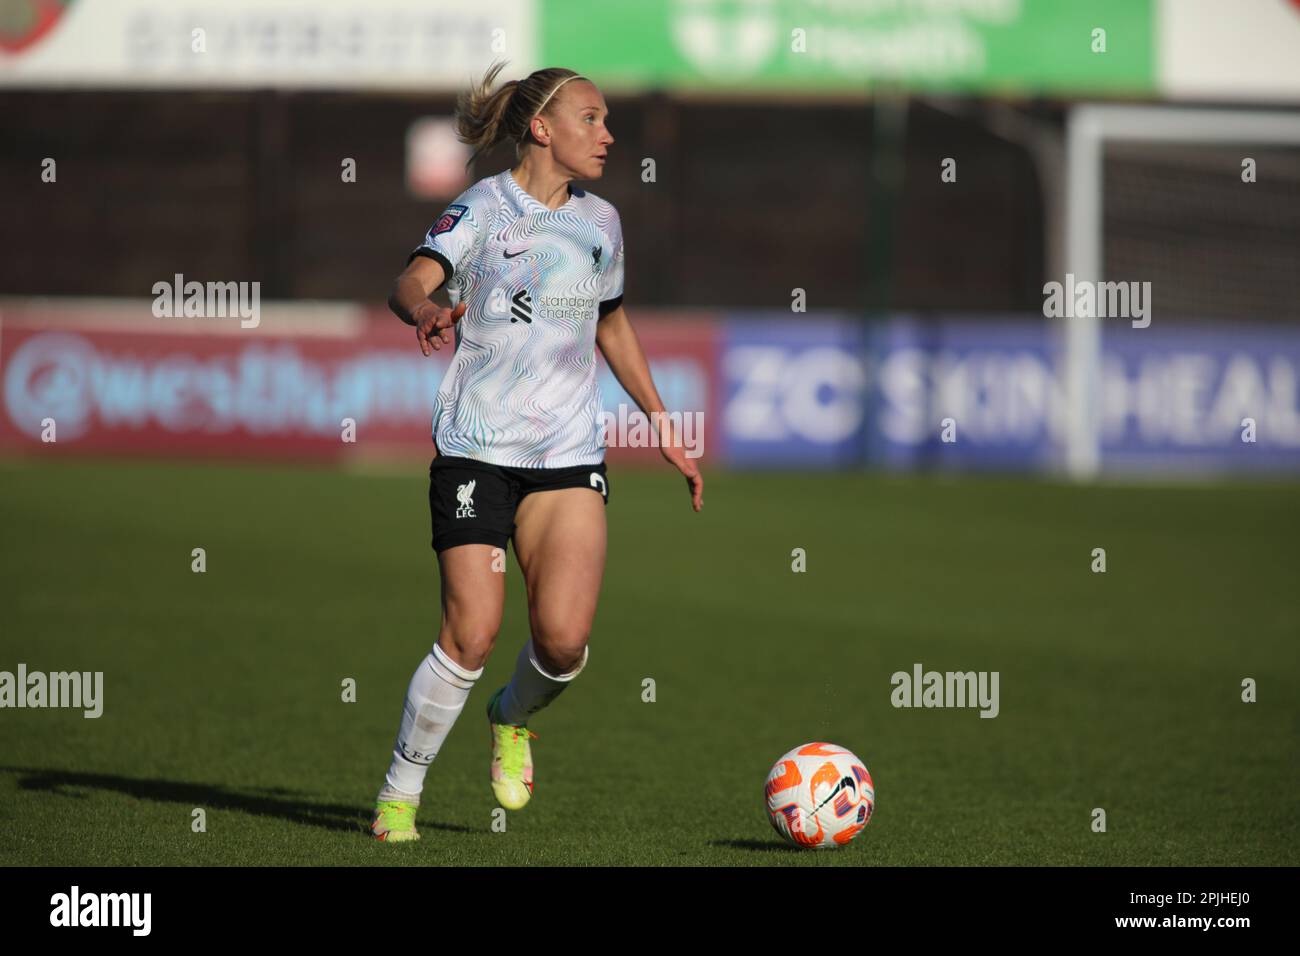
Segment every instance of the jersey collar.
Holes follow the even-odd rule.
[[[529,213],[547,213],[564,211],[573,207],[577,197],[569,184],[570,198],[560,207],[554,210],[550,209],[525,191],[514,178],[511,170],[507,169],[502,174],[506,182],[507,186],[523,209]]]

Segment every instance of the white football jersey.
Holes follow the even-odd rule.
[[[501,466],[559,468],[601,463],[605,455],[600,432],[601,403],[596,378],[595,340],[598,317],[618,308],[623,294],[624,257],[620,218],[611,203],[572,185],[568,202],[552,211],[522,189],[509,169],[475,183],[448,206],[410,257],[425,255],[438,261],[449,276],[448,293],[453,307],[463,301],[468,307],[457,325],[454,357],[439,390],[433,416],[433,436],[440,454],[472,458]]]

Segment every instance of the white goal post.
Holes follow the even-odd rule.
[[[1087,105],[1074,106],[1069,115],[1066,128],[1065,247],[1065,272],[1074,274],[1075,281],[1106,281],[1103,271],[1103,148],[1108,141],[1226,145],[1300,146],[1300,112],[1185,108],[1176,106]],[[1064,318],[1066,417],[1065,471],[1077,480],[1093,480],[1101,470],[1101,319],[1096,314]],[[1063,281],[1065,276],[1050,276],[1052,280]]]

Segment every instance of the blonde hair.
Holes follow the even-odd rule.
[[[562,86],[570,80],[587,78],[571,70],[557,67],[538,70],[522,80],[509,80],[493,92],[491,88],[502,68],[507,64],[503,61],[493,65],[479,82],[458,96],[455,117],[459,139],[474,148],[470,165],[482,154],[504,141],[514,141],[517,160],[530,137],[531,119],[547,109],[552,99]]]

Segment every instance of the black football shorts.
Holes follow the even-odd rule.
[[[607,505],[609,491],[605,464],[557,468],[521,468],[500,466],[473,459],[438,455],[431,463],[429,495],[432,529],[432,547],[438,552],[461,544],[480,543],[503,548],[514,535],[516,510],[523,497],[533,492],[576,487],[589,488],[598,493]]]

